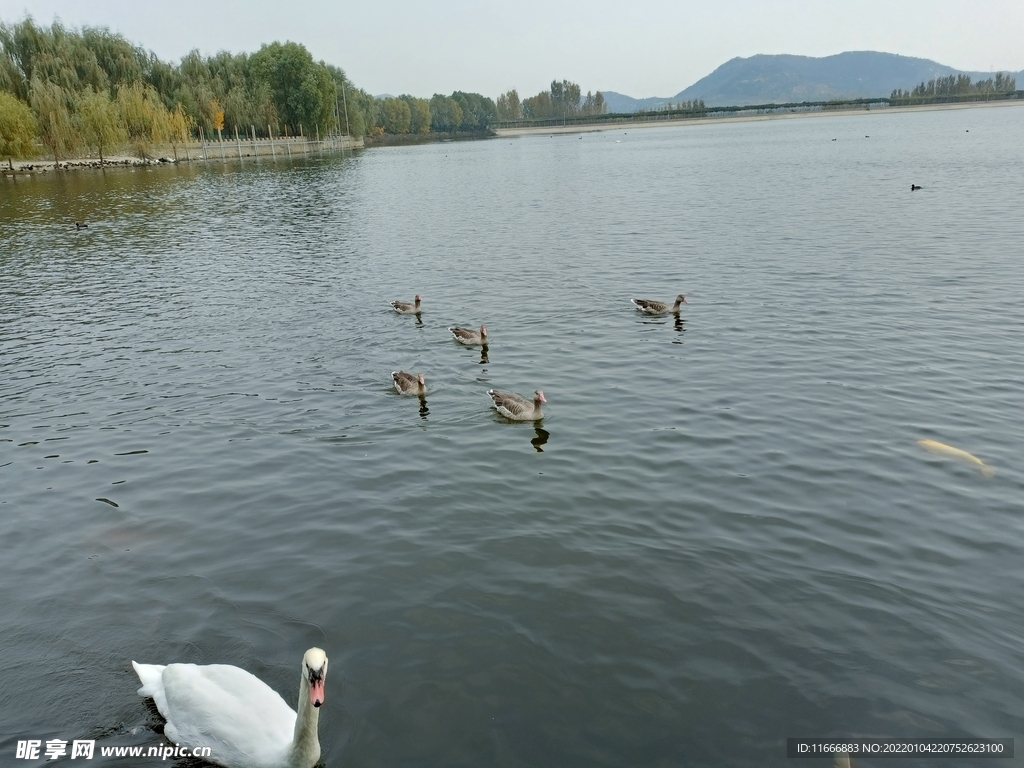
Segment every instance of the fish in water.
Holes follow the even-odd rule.
[[[972,454],[957,448],[932,440],[918,440],[917,444],[929,452],[941,456],[954,459],[979,467],[983,475],[987,477],[992,477],[995,473],[995,469]]]

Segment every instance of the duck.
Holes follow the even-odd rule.
[[[478,331],[468,328],[454,326],[446,328],[452,334],[456,341],[466,345],[487,345],[489,340],[486,326],[482,325]]]
[[[916,185],[912,183],[911,190],[914,191],[915,191],[922,188],[921,186],[917,185]]]
[[[210,760],[226,768],[312,768],[319,760],[321,751],[318,736],[319,709],[324,703],[328,658],[322,649],[314,647],[306,651],[302,661],[297,715],[275,691],[249,672],[233,665],[176,663],[165,665],[131,663],[141,682],[138,695],[153,698],[159,713],[167,720],[163,732],[169,741],[182,746],[210,748]]]
[[[640,299],[631,299],[632,303],[641,311],[648,314],[662,314],[670,312],[678,314],[682,303],[689,303],[686,299],[684,295],[681,294],[676,297],[674,305],[670,305],[664,302]]]
[[[76,231],[77,230],[87,229],[89,225],[85,222],[75,222]]]
[[[423,373],[416,375],[400,371],[395,371],[391,373],[395,388],[399,394],[420,395],[426,395],[425,378]]]
[[[514,394],[501,392],[491,389],[486,392],[491,398],[498,413],[509,419],[519,421],[538,421],[543,419],[542,404],[547,402],[542,390],[536,390],[532,401]]]
[[[404,314],[419,314],[421,311],[421,295],[416,295],[413,303],[398,301],[393,301],[389,303],[397,313]]]

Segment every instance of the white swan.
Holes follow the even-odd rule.
[[[311,768],[319,759],[318,722],[319,708],[324,702],[328,661],[323,649],[311,648],[304,654],[297,715],[276,692],[250,673],[231,665],[200,665],[179,663],[163,665],[132,664],[142,684],[138,695],[153,698],[159,712],[166,720],[164,734],[173,743],[191,747],[211,747],[210,760],[229,768]]]

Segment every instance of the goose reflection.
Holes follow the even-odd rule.
[[[550,434],[548,431],[539,426],[535,426],[535,430],[536,436],[530,441],[538,453],[539,452],[544,452],[543,447],[549,440]]]
[[[484,365],[489,363],[488,351],[488,347],[486,344],[481,347],[481,354],[479,364]]]
[[[426,420],[429,414],[429,410],[427,406],[427,401],[425,395],[419,395],[419,414],[422,419]]]
[[[674,321],[674,330],[680,334],[684,333],[686,329],[685,325],[685,321],[678,315],[676,315]]]

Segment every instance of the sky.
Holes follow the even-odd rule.
[[[673,96],[730,59],[758,54],[830,55],[850,50],[873,50],[925,58],[966,71],[1024,71],[1024,0],[705,0],[701,3],[666,0],[477,0],[379,0],[357,3],[342,0],[307,0],[294,4],[277,0],[251,0],[247,2],[180,0],[167,6],[129,0],[0,0],[0,21],[9,23],[30,15],[44,25],[58,18],[69,27],[104,26],[173,63],[194,48],[203,53],[256,51],[264,43],[289,40],[304,44],[316,58],[342,67],[354,84],[373,94],[410,94],[423,97],[460,90],[495,96],[515,86],[522,97],[546,90],[553,79],[569,79],[587,90],[617,91],[634,97]]]

